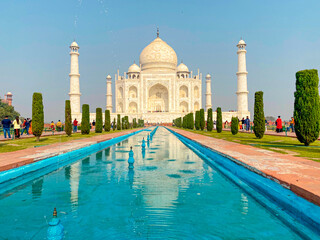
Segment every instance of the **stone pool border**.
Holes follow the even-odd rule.
[[[130,137],[148,129],[142,129],[136,131],[125,134],[114,138],[108,139],[103,141],[91,142],[80,148],[76,149],[71,149],[70,151],[57,153],[53,156],[48,155],[47,158],[35,159],[38,161],[31,163],[27,164],[19,167],[0,172],[0,184],[8,183],[13,180],[18,180],[25,175],[36,172],[42,169],[56,166],[58,168],[75,160],[81,158],[83,158],[93,153],[104,149],[122,141]]]
[[[299,219],[311,226],[314,231],[320,233],[320,207],[297,195],[293,192],[281,185],[280,182],[269,178],[263,172],[232,157],[202,144],[177,132],[170,128],[165,128],[176,136],[181,141],[194,151],[207,158],[211,164],[219,167],[219,169],[226,170],[228,171],[224,174],[232,178],[233,174],[253,189],[285,209],[287,213],[294,217]],[[225,158],[231,160],[226,162]],[[233,180],[236,184],[241,185],[234,180]]]

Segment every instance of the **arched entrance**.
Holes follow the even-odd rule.
[[[149,89],[148,106],[148,112],[168,112],[168,91],[166,87],[160,84],[156,84]]]

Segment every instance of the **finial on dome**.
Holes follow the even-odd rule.
[[[181,59],[181,63],[183,63],[183,59]]]
[[[159,37],[159,27],[157,27],[157,37]]]

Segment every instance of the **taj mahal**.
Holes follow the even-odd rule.
[[[177,55],[173,48],[160,38],[158,30],[157,36],[153,41],[142,50],[139,59],[139,65],[133,63],[123,75],[119,74],[119,69],[115,75],[115,107],[113,103],[112,78],[109,74],[106,79],[106,104],[105,109],[110,110],[112,120],[119,114],[122,116],[128,116],[131,122],[133,118],[142,119],[149,123],[172,123],[173,119],[183,116],[190,112],[194,112],[203,108],[206,110],[212,107],[211,74],[207,74],[205,78],[205,106],[202,102],[202,75],[199,71],[195,74],[183,63],[178,64]],[[250,116],[248,109],[248,100],[245,41],[241,39],[237,45],[238,62],[237,83],[237,111],[227,112],[222,112],[223,121],[230,121],[233,115],[240,118]],[[81,121],[80,90],[79,57],[79,45],[74,41],[70,47],[71,64],[69,78],[70,76],[70,90],[69,95],[71,104],[72,118]],[[95,113],[90,113],[90,121],[95,120]],[[213,109],[213,118],[215,119],[215,109]]]

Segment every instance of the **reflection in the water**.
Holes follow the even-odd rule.
[[[79,180],[80,182],[80,162],[77,162],[71,165],[70,174],[70,200],[72,208],[72,211],[76,211],[77,210],[78,202]],[[82,163],[83,165],[83,160]]]
[[[43,177],[40,177],[42,178],[36,180],[32,182],[32,195],[33,199],[35,199],[40,198],[42,193],[43,187]]]

